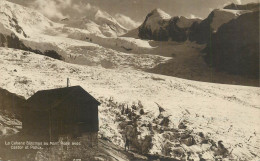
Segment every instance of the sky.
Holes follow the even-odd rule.
[[[243,4],[253,2],[257,2],[260,0],[8,0],[13,2],[34,8],[41,12],[46,16],[52,19],[59,19],[67,17],[83,17],[87,12],[89,10],[94,8],[103,10],[107,12],[113,16],[117,14],[122,14],[127,16],[138,22],[143,22],[147,14],[152,10],[156,8],[159,8],[163,10],[167,13],[172,16],[178,16],[195,17],[206,18],[211,11],[216,8],[221,8],[225,5],[230,3]]]

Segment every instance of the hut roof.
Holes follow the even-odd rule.
[[[61,103],[68,102],[76,102],[80,104],[82,102],[86,102],[93,103],[99,105],[101,104],[97,101],[97,100],[81,87],[79,86],[73,86],[71,87],[61,88],[46,90],[37,91],[36,93],[27,100],[27,105],[29,105],[33,106],[37,109],[43,109],[47,110],[47,109],[55,107]]]

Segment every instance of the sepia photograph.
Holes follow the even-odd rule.
[[[259,34],[260,0],[255,0],[0,0],[0,161],[260,161],[260,125]]]

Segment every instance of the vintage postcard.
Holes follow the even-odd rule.
[[[259,76],[259,14],[260,4],[258,0],[0,0],[0,161],[187,161],[227,161],[231,160],[248,161],[260,161],[260,99]]]

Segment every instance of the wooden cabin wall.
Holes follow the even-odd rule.
[[[29,110],[23,113],[22,126],[22,130],[29,135],[44,136],[49,135],[49,113],[46,111],[35,111]]]
[[[40,109],[36,109],[39,111],[35,111],[36,107],[31,107],[29,111],[24,112],[23,119],[23,131],[30,135],[43,135],[50,136],[55,139],[60,135],[67,135],[80,136],[84,133],[94,132],[98,132],[99,128],[98,115],[98,105],[94,103],[85,103],[81,104],[73,103],[68,103],[64,102],[64,103],[59,104],[59,106],[52,108]],[[50,109],[49,112],[45,110]]]
[[[77,122],[81,123],[79,124],[80,132],[97,132],[99,128],[98,115],[98,105],[94,104],[86,104],[82,106],[80,106],[77,118]]]

